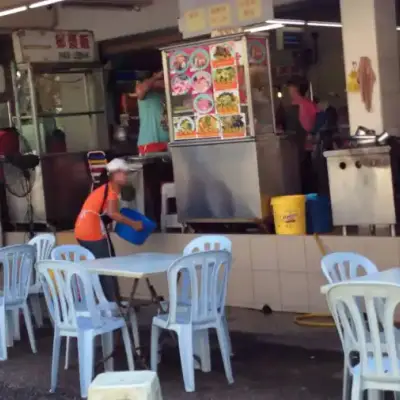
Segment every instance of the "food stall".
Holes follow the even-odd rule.
[[[177,197],[177,205],[179,220],[186,223],[213,222],[251,223],[263,221],[270,215],[270,199],[274,196],[298,193],[301,189],[296,146],[292,137],[276,135],[275,118],[268,37],[241,33],[175,45],[163,49],[163,64],[166,88],[166,99],[170,133],[170,149],[172,156]]]
[[[103,70],[102,66],[98,61],[93,34],[87,31],[60,31],[20,30],[13,33],[12,37],[15,61],[11,66],[14,100],[11,118],[14,125],[19,131],[24,142],[21,152],[34,152],[40,156],[40,164],[36,171],[31,193],[27,197],[18,198],[9,192],[7,200],[11,224],[21,224],[31,222],[55,225],[70,229],[90,188],[90,178],[87,170],[86,155],[88,150],[108,148],[108,136],[104,103]],[[35,221],[26,221],[27,211],[30,207],[33,211],[30,216]]]

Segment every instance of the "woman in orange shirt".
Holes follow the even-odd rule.
[[[91,192],[84,204],[75,224],[75,236],[79,244],[93,253],[96,258],[105,258],[115,256],[115,252],[112,244],[107,226],[113,221],[124,223],[136,230],[141,230],[143,227],[141,221],[134,221],[122,215],[119,210],[119,195],[122,187],[126,185],[128,177],[127,174],[129,170],[127,163],[121,159],[115,159],[107,164],[108,182]],[[106,298],[110,301],[120,301],[118,281],[116,277],[106,276],[101,276],[100,279]]]

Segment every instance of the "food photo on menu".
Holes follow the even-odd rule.
[[[215,95],[215,103],[216,112],[223,115],[230,114],[238,114],[240,111],[240,100],[238,91],[232,90],[230,91],[217,92]]]
[[[214,68],[231,65],[235,64],[236,53],[235,46],[234,42],[227,42],[225,43],[221,43],[210,47],[210,51],[211,55],[212,65]]]
[[[203,116],[197,117],[197,133],[199,137],[216,137],[220,136],[220,123],[217,117],[213,115],[205,115]]]
[[[214,86],[215,90],[236,89],[238,87],[237,70],[234,66],[227,66],[229,67],[218,68],[213,70],[213,76]]]
[[[173,120],[175,136],[176,139],[186,139],[195,138],[196,136],[196,132],[194,119],[191,117],[174,117]]]
[[[208,72],[204,71],[200,71],[198,72],[197,72],[193,75],[191,85],[193,94],[201,93],[205,93],[211,89],[212,87],[212,81],[211,74]]]
[[[197,96],[194,99],[193,103],[194,111],[199,114],[208,114],[213,112],[214,108],[214,101],[211,95],[207,94],[201,94]]]
[[[171,74],[177,73],[178,74],[186,72],[187,69],[189,64],[189,56],[186,52],[182,51],[176,51],[170,55],[170,70]]]
[[[239,114],[235,115],[221,116],[220,118],[222,135],[224,137],[242,137],[246,135],[246,122],[244,114]]]
[[[191,55],[190,60],[190,68],[193,72],[195,71],[199,71],[204,70],[208,68],[210,64],[210,57],[207,49],[205,48],[197,48],[199,49],[195,49]]]

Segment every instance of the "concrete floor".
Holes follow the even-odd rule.
[[[234,385],[227,385],[218,348],[213,339],[212,363],[212,372],[207,374],[196,372],[196,393],[190,394],[186,393],[183,388],[178,352],[170,345],[164,347],[159,373],[164,399],[223,400],[270,400],[299,399],[316,400],[341,399],[342,355],[336,350],[340,348],[334,328],[302,328],[293,324],[293,316],[286,314],[274,314],[266,316],[256,310],[232,309],[228,312],[235,355],[232,361],[235,380]],[[79,399],[78,369],[74,366],[68,371],[64,371],[61,364],[59,386],[55,394],[48,394],[50,374],[52,331],[51,327],[36,331],[39,353],[34,356],[30,351],[29,344],[25,337],[9,351],[9,361],[0,364],[0,399],[70,400]],[[139,316],[142,326],[141,338],[144,343],[148,342],[149,334],[150,311],[143,309]],[[117,359],[117,369],[125,369],[124,350],[120,349]],[[71,359],[76,363],[76,349]]]

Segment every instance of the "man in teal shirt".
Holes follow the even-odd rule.
[[[138,146],[139,154],[143,154],[166,151],[168,146],[169,136],[165,121],[164,90],[165,90],[163,73],[162,71],[155,74],[150,78],[138,83],[136,87],[136,92],[138,99],[140,126],[138,142]]]

